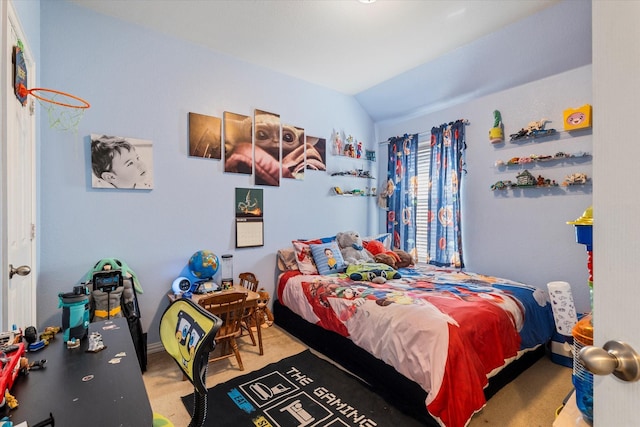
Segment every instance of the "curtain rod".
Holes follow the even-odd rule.
[[[417,133],[418,136],[422,136],[428,134],[430,134],[431,130],[427,131],[422,131]],[[463,124],[468,125],[470,124],[470,121],[467,119],[461,119],[459,120],[463,122]],[[378,142],[379,146],[380,145],[388,144],[388,140],[386,141]],[[453,124],[455,122],[449,122],[449,124]]]

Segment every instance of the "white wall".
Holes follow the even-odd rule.
[[[342,128],[373,147],[373,122],[353,98],[221,55],[60,1],[41,3],[42,60],[40,65],[41,85],[73,93],[87,99],[92,105],[83,118],[77,135],[51,130],[43,118],[39,154],[41,161],[40,209],[41,256],[38,297],[38,320],[41,325],[58,323],[57,293],[69,291],[100,258],[120,257],[137,273],[145,292],[140,297],[144,329],[149,331],[149,343],[158,342],[158,321],[167,302],[166,294],[194,251],[207,248],[218,254],[234,253],[235,273],[254,271],[267,291],[274,292],[276,250],[291,245],[291,239],[320,237],[352,229],[368,234],[378,223],[373,198],[342,198],[331,196],[329,188],[341,183],[324,172],[309,171],[304,181],[282,180],[280,188],[264,187],[265,247],[235,250],[234,212],[235,187],[253,188],[251,176],[224,173],[221,161],[187,157],[188,112],[222,117],[224,110],[251,116],[256,108],[280,114],[282,122],[303,127],[308,135],[330,138],[333,127]],[[89,136],[93,132],[153,140],[155,188],[151,191],[103,191],[90,188]],[[328,170],[335,170],[342,161],[328,156]]]
[[[563,129],[563,110],[592,103],[591,65],[580,68],[404,121],[377,125],[378,140],[382,141],[391,136],[428,131],[434,126],[463,118],[471,122],[466,128],[466,174],[463,178],[463,244],[465,264],[468,270],[505,277],[545,288],[548,281],[559,280],[567,281],[571,284],[578,311],[590,311],[586,247],[575,242],[574,227],[565,223],[580,216],[591,203],[592,186],[573,187],[568,191],[561,187],[555,190],[531,189],[514,191],[491,191],[490,186],[499,180],[514,180],[520,169],[499,170],[493,167],[495,161],[538,154],[554,154],[559,151],[572,153],[579,151],[592,152],[592,132],[574,132],[573,136],[561,132],[558,139],[549,138],[528,144],[511,144],[508,137],[532,121],[547,118],[551,120],[547,128]],[[592,161],[582,163],[568,166],[556,163],[530,168],[532,173],[562,182],[567,174],[584,171],[591,178]],[[492,146],[488,138],[488,131],[493,125],[493,112],[496,108],[502,115],[507,143]],[[380,152],[382,166],[386,153]],[[594,116],[597,121],[598,109],[595,105]]]

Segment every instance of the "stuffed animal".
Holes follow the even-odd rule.
[[[382,263],[387,265],[395,269],[397,268],[396,260],[397,259],[392,256],[386,253],[379,253],[381,254],[374,255],[374,261],[377,263]]]
[[[383,263],[388,265],[394,268],[398,268],[397,265],[401,260],[399,256],[394,252],[387,249],[380,241],[376,240],[372,240],[370,241],[365,241],[363,244],[366,250],[368,250],[373,256],[375,262],[379,263]]]
[[[410,266],[414,264],[414,261],[412,256],[407,252],[403,250],[398,249],[394,249],[393,252],[398,256],[399,260],[396,264],[396,268],[401,268]]]
[[[338,232],[335,237],[346,265],[366,263],[367,262],[374,262],[373,257],[369,251],[364,248],[362,239],[358,233],[354,231]]]
[[[259,298],[257,304],[258,309],[262,311],[265,317],[260,319],[260,325],[262,328],[266,328],[272,325],[274,321],[274,318],[272,313],[268,306],[268,303],[270,299],[270,294],[263,288],[258,289]],[[251,329],[256,330],[255,321]]]

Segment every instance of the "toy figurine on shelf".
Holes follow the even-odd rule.
[[[533,121],[528,124],[526,128],[522,128],[521,130],[514,134],[510,134],[510,141],[512,142],[526,138],[538,138],[556,133],[556,129],[545,129],[546,124],[550,121],[545,118],[542,119],[537,121]]]
[[[334,154],[337,155],[341,155],[342,153],[342,149],[343,143],[339,131],[334,130],[333,138],[333,142]]]
[[[525,170],[516,176],[517,180],[517,185],[520,186],[534,186],[536,182],[535,178],[534,177],[528,170]]]
[[[575,173],[570,175],[566,176],[565,181],[561,184],[564,186],[577,185],[584,184],[587,182],[588,178],[586,174],[584,173]]]
[[[508,180],[506,181],[501,181],[497,181],[497,182],[491,186],[491,190],[502,190],[507,189],[513,186],[512,182]]]
[[[360,141],[357,143],[356,154],[356,158],[360,159],[362,157],[363,145],[362,141]]]
[[[493,127],[489,131],[489,139],[492,144],[500,143],[504,141],[504,136],[503,125],[502,121],[501,114],[498,110],[493,111],[494,117],[494,123]]]

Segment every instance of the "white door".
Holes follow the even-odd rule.
[[[593,99],[594,131],[593,135],[594,269],[594,345],[601,347],[609,340],[625,341],[640,353],[640,286],[639,271],[640,261],[640,139],[638,125],[640,94],[640,1],[610,0],[606,1],[592,1],[593,31]],[[594,426],[599,427],[628,427],[640,425],[640,382],[628,383],[609,375],[594,377]]]
[[[2,130],[2,257],[2,308],[0,330],[5,331],[10,329],[14,324],[24,330],[26,326],[36,326],[36,280],[35,199],[35,128],[34,99],[29,95],[26,107],[14,95],[13,47],[21,42],[28,73],[27,87],[32,87],[35,82],[35,65],[26,39],[23,33],[12,3],[2,1],[2,24],[3,38],[6,42],[2,48],[2,83],[2,112],[5,126]]]

